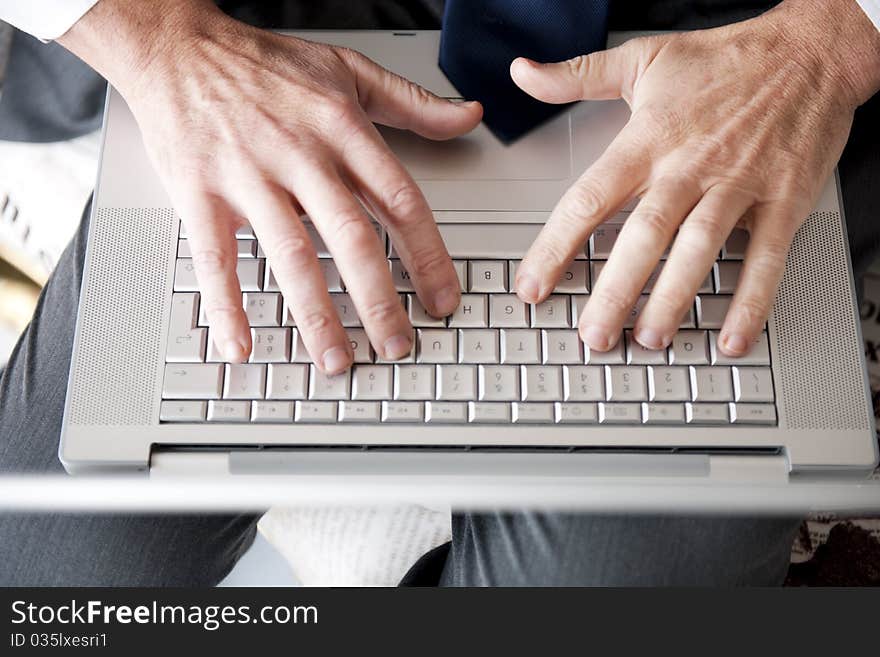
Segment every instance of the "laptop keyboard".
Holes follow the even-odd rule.
[[[617,346],[608,353],[593,352],[578,339],[577,320],[627,215],[622,214],[598,228],[562,278],[553,295],[539,305],[523,304],[513,292],[516,266],[541,228],[540,224],[439,224],[462,286],[462,302],[454,314],[442,320],[426,314],[395,251],[378,225],[377,231],[386,244],[391,274],[415,330],[413,352],[403,360],[385,363],[373,352],[335,265],[314,227],[307,223],[342,324],[348,331],[356,362],[345,374],[326,376],[313,366],[257,240],[248,226],[238,230],[238,275],[254,341],[249,363],[225,364],[214,348],[199,298],[186,233],[180,226],[160,416],[162,422],[400,423],[459,424],[484,423],[702,425],[776,425],[777,419],[766,328],[749,355],[738,359],[727,358],[715,344],[740,271],[748,234],[738,229],[730,236],[668,350],[646,350],[633,340],[632,327],[660,270],[655,271],[631,315]]]

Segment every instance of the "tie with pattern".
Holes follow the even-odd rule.
[[[484,123],[503,142],[511,142],[563,110],[565,106],[545,104],[532,98],[520,90],[509,76],[509,64],[519,55],[541,62],[558,61],[605,48],[607,34],[608,0],[446,0],[439,58],[440,67],[465,99],[481,101],[484,108]]]

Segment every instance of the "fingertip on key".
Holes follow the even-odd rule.
[[[720,341],[721,350],[732,356],[740,356],[745,354],[748,350],[749,345],[748,341],[744,336],[737,334],[722,334]]]
[[[408,355],[412,349],[412,341],[410,337],[403,335],[396,335],[387,339],[383,346],[384,352],[384,358],[388,360],[398,360]]]
[[[524,301],[528,303],[538,303],[540,295],[540,287],[537,279],[530,274],[522,272],[517,276],[515,287],[517,295]]]
[[[437,316],[444,317],[453,313],[457,307],[460,301],[460,287],[457,285],[444,287],[434,296],[434,309]]]
[[[250,346],[239,340],[231,338],[224,341],[222,347],[222,353],[226,360],[233,363],[240,363],[246,360],[250,350]]]
[[[635,333],[635,338],[637,342],[645,348],[654,350],[663,348],[668,345],[671,340],[662,335],[654,329],[645,327],[638,329]]]
[[[351,363],[351,356],[345,348],[338,347],[332,347],[324,352],[322,359],[323,369],[327,374],[331,375],[340,373],[347,369]]]
[[[612,342],[606,331],[596,326],[587,326],[580,329],[580,335],[583,342],[591,349],[599,351],[606,351],[612,346]]]

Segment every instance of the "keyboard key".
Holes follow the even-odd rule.
[[[416,292],[409,273],[404,267],[400,260],[395,259],[390,261],[391,263],[391,269],[392,279],[396,289],[399,292]]]
[[[335,264],[332,260],[319,260],[319,265],[326,283],[328,291],[333,292],[343,292],[345,287],[340,274]]]
[[[738,402],[772,402],[774,398],[773,380],[770,368],[758,367],[733,367],[734,399]]]
[[[467,401],[475,399],[477,395],[477,367],[470,365],[440,365],[437,369],[438,384],[437,389],[437,398],[445,400],[458,400]]]
[[[626,331],[625,336],[626,360],[627,364],[636,365],[665,365],[667,361],[667,354],[665,348],[659,349],[648,349],[637,342],[632,331]]]
[[[435,382],[434,378],[435,367],[426,365],[394,365],[394,400],[426,400],[433,399],[435,395]]]
[[[528,309],[526,306],[516,295],[510,294],[492,294],[489,298],[489,318],[491,327],[529,328]]]
[[[552,366],[523,366],[521,374],[523,378],[522,385],[522,399],[526,401],[556,401],[562,399],[562,380],[560,368]]]
[[[353,370],[352,379],[352,399],[361,400],[387,400],[392,398],[393,382],[393,369],[391,365],[356,365]]]
[[[266,364],[226,364],[223,397],[227,399],[263,399],[265,394],[266,372]]]
[[[511,418],[511,409],[510,404],[504,403],[469,402],[468,407],[468,418],[470,423],[496,423],[498,424],[509,423]]]
[[[664,403],[643,403],[642,408],[643,416],[645,424],[672,424],[677,425],[684,424],[686,420],[684,404]]]
[[[528,329],[505,329],[500,332],[501,362],[509,364],[536,364],[541,362],[541,336],[539,331]]]
[[[182,258],[177,260],[175,264],[174,287],[174,291],[198,291],[198,285],[195,274],[195,269],[192,260],[188,258]]]
[[[713,270],[717,292],[720,294],[734,294],[742,266],[742,261],[720,261],[715,263]]]
[[[173,330],[168,334],[165,362],[204,362],[206,354],[207,340],[207,328],[192,328],[184,330]]]
[[[308,391],[308,366],[304,364],[269,364],[268,369],[266,398],[286,400],[305,399]]]
[[[733,401],[731,371],[729,367],[691,367],[691,378],[692,400],[699,402]]]
[[[499,331],[491,330],[464,329],[459,331],[459,362],[464,363],[499,363]]]
[[[314,365],[309,365],[309,400],[330,400],[345,399],[349,398],[351,371],[347,370],[341,373],[333,375],[329,375],[322,372]]]
[[[722,258],[726,260],[731,259],[736,259],[740,260],[744,259],[749,239],[749,235],[747,231],[743,229],[735,228],[731,233],[727,239],[722,250]]]
[[[607,351],[603,352],[590,349],[587,345],[584,345],[585,362],[588,364],[598,365],[602,364],[615,365],[621,365],[625,364],[625,342],[622,336],[615,345]]]
[[[641,404],[635,403],[599,403],[599,422],[605,424],[640,424],[642,420],[641,413]]]
[[[162,396],[167,399],[215,399],[220,398],[223,384],[223,364],[169,364],[165,367]]]
[[[424,404],[421,402],[407,402],[395,401],[393,402],[383,401],[381,418],[383,422],[395,423],[396,422],[422,422],[424,415]]]
[[[331,301],[336,309],[340,322],[343,327],[361,327],[362,325],[351,297],[346,293],[330,294]]]
[[[250,327],[279,327],[281,324],[281,295],[277,293],[262,293],[246,292],[243,296],[243,303]]]
[[[451,423],[466,423],[468,418],[467,404],[463,402],[427,402],[425,410],[426,422],[434,424]]]
[[[587,263],[582,261],[574,261],[563,272],[554,291],[558,293],[571,294],[586,294],[590,289]]]
[[[682,402],[691,400],[690,387],[690,379],[688,367],[678,366],[662,367],[648,366],[649,394],[651,400],[663,402],[678,401]]]
[[[551,295],[544,301],[538,304],[530,304],[531,316],[531,326],[538,328],[568,328],[571,324],[571,320],[569,315],[570,305],[569,297],[562,295]]]
[[[160,407],[160,421],[167,422],[204,422],[206,415],[207,402],[201,401],[173,400],[175,401],[162,401]]]
[[[701,295],[696,297],[697,317],[697,323],[699,328],[708,329],[717,329],[722,327],[725,318],[733,296],[727,295]]]
[[[689,424],[727,424],[729,421],[728,408],[728,404],[708,403],[686,403],[686,419]]]
[[[186,293],[174,293],[172,296],[170,319],[169,323],[171,332],[180,332],[189,330],[197,326],[200,296],[197,292],[188,292]]]
[[[576,294],[570,296],[571,302],[571,328],[577,328],[580,316],[582,315],[583,311],[586,306],[589,299],[589,294]]]
[[[576,330],[542,330],[542,344],[543,364],[578,364],[583,362],[582,343]]]
[[[252,422],[267,423],[288,423],[293,421],[294,417],[294,402],[290,401],[252,401],[251,418]]]
[[[606,370],[606,388],[608,400],[617,402],[624,401],[648,401],[646,371],[644,367],[629,366],[625,367],[614,367],[608,366]]]
[[[207,415],[208,422],[249,422],[251,414],[251,405],[249,401],[215,401],[213,400],[208,402]]]
[[[507,264],[505,261],[471,261],[469,264],[469,292],[476,293],[502,293],[508,291],[507,282],[507,272],[506,268]]]
[[[449,326],[457,328],[481,328],[489,326],[488,309],[488,297],[485,295],[473,294],[463,294],[459,305],[449,319]]]
[[[523,423],[531,423],[550,424],[555,421],[555,416],[554,405],[551,403],[525,403],[519,402],[513,404],[512,415],[512,420],[514,424]]]
[[[736,424],[748,424],[775,425],[777,422],[776,410],[774,404],[746,403],[734,403],[730,405],[731,421]]]
[[[564,375],[564,400],[569,401],[583,402],[588,401],[601,401],[605,399],[605,375],[603,366],[585,366],[567,366],[563,367]]]
[[[466,292],[468,285],[467,261],[461,260],[453,260],[453,267],[459,280],[461,292]]]
[[[641,294],[635,304],[626,317],[624,321],[624,328],[630,329],[634,327],[639,316],[642,310],[649,300],[649,295],[645,294]]]
[[[255,328],[251,330],[252,336],[252,351],[249,362],[258,363],[290,362],[291,328]]]
[[[236,270],[242,292],[259,292],[262,288],[264,273],[265,260],[261,259],[239,259],[237,263]]]
[[[408,293],[407,298],[408,316],[413,327],[445,327],[446,323],[444,318],[435,318],[428,313],[416,295]]]
[[[291,362],[300,363],[311,363],[313,362],[297,329],[293,328],[291,331]]]
[[[502,366],[480,365],[479,370],[479,400],[484,401],[513,401],[520,399],[519,368],[515,366]]]
[[[418,343],[417,352],[417,363],[457,363],[457,336],[455,331],[446,329],[417,329],[417,336]]]
[[[369,363],[373,362],[373,351],[365,330],[361,328],[348,328],[347,332],[355,363]]]
[[[336,423],[338,411],[336,401],[296,401],[294,421],[306,423]]]
[[[770,366],[770,360],[769,347],[767,333],[763,332],[758,336],[749,353],[740,357],[729,357],[722,353],[717,347],[718,331],[709,331],[710,358],[713,365],[731,365],[746,366],[750,365],[761,366]]]
[[[605,260],[609,257],[617,238],[622,230],[623,224],[613,223],[606,222],[597,227],[590,239],[590,255],[591,259],[598,259]]]
[[[380,402],[341,401],[339,404],[339,421],[345,423],[375,423],[380,421]]]
[[[675,335],[669,348],[669,363],[677,365],[707,365],[709,361],[707,335],[705,331],[693,330],[680,330]]]
[[[594,403],[556,403],[556,422],[566,424],[590,424],[598,422],[598,406]]]

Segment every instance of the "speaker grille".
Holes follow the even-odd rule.
[[[810,215],[795,237],[774,311],[779,353],[775,357],[788,425],[791,429],[846,430],[868,429],[870,425],[866,410],[864,382],[860,374],[862,365],[862,348],[856,326],[847,253],[847,242],[841,217],[838,212],[815,212]]]
[[[70,423],[76,425],[143,425],[151,423],[155,416],[157,360],[163,336],[162,314],[167,293],[165,272],[174,235],[175,219],[171,209],[106,208],[97,210],[92,220],[87,276],[80,304],[80,331],[76,357],[70,411]]]

